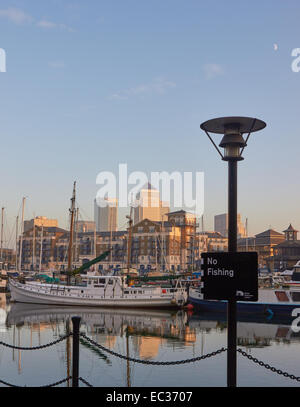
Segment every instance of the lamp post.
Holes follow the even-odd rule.
[[[223,160],[228,162],[228,252],[237,252],[237,162],[243,160],[242,154],[246,146],[251,133],[261,130],[266,127],[266,123],[256,118],[240,117],[224,117],[207,121],[201,124],[200,128],[205,132]],[[227,339],[228,343],[227,360],[227,383],[228,387],[236,387],[237,356],[236,355],[237,331],[237,309],[235,295],[228,300],[227,311]],[[209,132],[224,135],[219,146],[225,150],[223,155],[209,134]],[[248,134],[245,140],[243,134]]]

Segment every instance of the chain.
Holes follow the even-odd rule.
[[[48,385],[40,386],[38,387],[54,387],[66,382],[70,380],[71,378],[72,380],[72,376],[70,376],[66,378],[56,382]]]
[[[99,344],[88,337],[85,334],[81,333],[80,335],[88,341],[93,345],[101,349],[101,350],[111,354],[111,355],[130,361],[147,365],[163,365],[167,366],[172,365],[177,365],[196,362],[207,358],[215,356],[223,352],[227,351],[227,349],[226,348],[222,348],[214,352],[208,354],[193,358],[184,360],[167,362],[152,361],[144,360],[133,358],[119,354]]]
[[[54,387],[59,385],[71,379],[73,377],[71,376],[70,376],[66,378],[61,380],[48,385],[39,386],[37,386],[42,388],[47,387]],[[2,380],[0,380],[0,384],[1,383],[9,387],[19,388],[22,387],[26,388],[28,386],[20,386],[11,384]]]
[[[14,388],[19,387],[21,386],[14,385],[4,381],[0,379],[0,383],[1,383],[8,387],[16,387]]]
[[[245,357],[257,364],[261,366],[266,368],[267,370],[271,370],[271,371],[280,375],[282,375],[287,378],[289,378],[293,380],[298,380],[296,381],[300,382],[300,377],[296,377],[295,375],[284,372],[281,370],[271,366],[268,364],[258,360],[258,359],[251,356],[241,349],[236,350]]]
[[[45,345],[42,345],[34,347],[20,347],[8,344],[1,341],[0,340],[0,345],[10,348],[18,350],[37,350],[42,349],[53,346],[54,345],[64,340],[73,335],[71,332],[70,334],[66,335],[55,341],[49,343]]]
[[[79,377],[79,380],[84,383],[87,387],[93,387],[93,385],[92,385],[86,381],[86,380],[81,377]]]

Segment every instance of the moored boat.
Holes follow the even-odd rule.
[[[70,223],[70,235],[68,251],[68,267],[66,275],[67,283],[60,283],[61,275],[56,279],[42,274],[34,276],[44,281],[33,281],[24,276],[18,280],[13,278],[9,278],[9,287],[11,294],[11,301],[16,302],[55,305],[75,305],[105,307],[180,307],[184,306],[187,300],[187,291],[181,284],[179,279],[177,279],[175,285],[163,287],[162,285],[153,286],[145,285],[136,286],[128,284],[126,276],[122,275],[106,276],[92,275],[82,275],[83,272],[87,272],[90,267],[103,260],[109,255],[111,249],[109,249],[94,259],[82,265],[79,269],[73,270],[72,265],[73,241],[73,237],[76,191],[76,182],[74,182],[73,192],[70,211],[71,216]],[[130,261],[128,261],[128,277],[132,277]],[[130,231],[132,226],[132,210],[129,217],[130,221]],[[130,243],[129,245],[128,257],[130,260]],[[80,275],[80,282],[76,279]],[[75,284],[71,283],[75,280]]]
[[[249,313],[258,314],[266,314],[271,316],[276,315],[290,315],[294,308],[300,308],[300,288],[293,289],[279,288],[277,289],[259,289],[259,297],[257,302],[237,302],[237,312],[241,314],[251,314]],[[225,312],[227,309],[227,301],[204,300],[203,295],[199,288],[195,289],[191,288],[189,294],[188,302],[198,309],[202,311]]]
[[[237,302],[237,312],[240,314],[265,314],[271,317],[286,315],[291,316],[292,311],[296,308],[300,308],[300,260],[294,266],[292,275],[290,281],[273,279],[273,286],[269,288],[260,288],[258,291],[258,302]],[[188,301],[191,304],[197,309],[208,312],[225,312],[227,309],[227,301],[204,300],[202,290],[200,286],[195,288],[190,288],[189,292]]]
[[[76,305],[105,307],[180,307],[184,306],[187,300],[187,293],[185,288],[181,286],[180,280],[177,281],[175,287],[147,286],[134,287],[127,284],[125,277],[117,276],[82,276],[84,283],[79,285],[46,284],[33,281],[21,282],[14,279],[9,279],[9,284],[11,295],[11,301],[29,303],[56,305]]]

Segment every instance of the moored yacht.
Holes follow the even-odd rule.
[[[276,278],[273,278],[273,288],[260,288],[258,291],[258,302],[237,302],[237,311],[240,313],[255,313],[259,314],[263,313],[270,316],[277,315],[287,315],[291,316],[291,312],[296,308],[300,308],[300,261],[298,261],[294,267],[290,281],[280,280]],[[204,300],[202,290],[199,286],[196,288],[190,288],[188,302],[197,308],[203,311],[226,311],[227,307],[227,301]]]
[[[13,279],[8,280],[11,293],[11,301],[27,303],[62,305],[71,305],[119,307],[180,307],[184,306],[187,300],[187,293],[185,288],[181,286],[180,280],[177,281],[175,287],[149,286],[142,286],[136,287],[128,285],[125,277],[119,276],[82,276],[84,282],[79,285],[48,284],[32,281],[21,282]]]

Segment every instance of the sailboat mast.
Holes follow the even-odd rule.
[[[42,224],[41,231],[40,247],[40,254],[39,267],[39,271],[41,274],[42,263],[42,259],[43,243],[43,226]]]
[[[67,283],[69,286],[71,280],[72,264],[72,259],[73,239],[74,221],[75,209],[76,189],[76,182],[74,182],[73,194],[71,200],[71,204],[70,213],[71,217],[70,222],[70,235],[68,253],[68,264],[67,279]]]
[[[5,210],[4,206],[2,209],[1,218],[1,249],[0,258],[2,262],[3,260],[3,233],[4,217],[4,208]]]
[[[96,224],[95,222],[94,233],[94,258],[96,258],[97,254],[96,255],[97,249],[97,239],[96,228]],[[95,272],[97,268],[95,264],[94,269]]]
[[[35,268],[36,259],[35,261],[35,218],[33,221],[33,238],[32,255],[32,262],[33,272]]]
[[[248,251],[248,218],[246,218],[246,251]]]
[[[110,250],[111,248],[110,255],[110,267],[112,264],[112,211],[110,207],[109,215],[110,213],[109,219],[110,217]]]
[[[165,252],[165,248],[164,231],[164,223],[163,216],[162,214],[161,233],[161,271],[165,270],[164,269]]]
[[[131,250],[132,232],[132,226],[133,222],[132,217],[132,207],[131,207],[130,211],[130,215],[126,217],[129,221],[129,228],[128,245],[127,261],[127,265],[128,273],[129,275],[131,264]]]
[[[74,259],[76,263],[78,260],[78,229],[79,213],[79,208],[76,209],[75,227],[75,257]]]
[[[18,221],[19,217],[17,215],[16,220],[16,237],[15,235],[16,241],[16,249],[15,254],[16,258],[15,259],[15,264],[16,270],[17,272],[18,264]]]
[[[24,215],[25,203],[26,199],[27,198],[23,197],[22,204],[22,212],[21,229],[20,245],[19,264],[19,272],[21,272],[22,262],[22,256],[23,242],[24,224]]]

